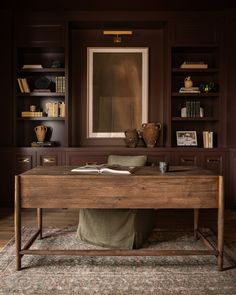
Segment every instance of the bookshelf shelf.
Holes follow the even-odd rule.
[[[191,121],[218,121],[218,118],[212,117],[172,117],[172,121],[184,121],[182,122]]]
[[[213,93],[186,93],[172,92],[172,97],[189,97],[189,96],[201,98],[210,97],[218,97],[219,95],[219,93],[211,92]]]
[[[22,97],[28,97],[26,96],[30,97],[32,96],[43,97],[43,96],[46,97],[44,96],[49,97],[61,97],[65,96],[65,93],[53,92],[31,92],[29,93],[17,93],[17,96]]]
[[[219,71],[220,70],[216,68],[200,69],[196,69],[190,68],[186,69],[178,68],[173,68],[172,71],[174,73],[181,73],[179,74],[186,73],[195,73],[199,74],[198,73],[202,74],[207,73],[205,74],[214,73],[218,73]]]
[[[17,120],[22,121],[65,121],[65,118],[63,117],[18,117]]]
[[[32,73],[63,73],[65,72],[65,68],[43,68],[39,69],[17,69],[17,73],[19,74]]]

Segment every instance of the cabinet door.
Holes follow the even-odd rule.
[[[13,155],[12,151],[8,150],[2,150],[1,148],[0,153],[1,164],[0,175],[1,182],[0,189],[0,207],[8,207],[13,206],[14,202],[14,182]]]
[[[207,169],[212,171],[218,174],[223,175],[225,174],[225,158],[223,153],[205,152],[203,152],[202,157],[202,166]]]
[[[97,154],[86,152],[67,151],[66,154],[66,165],[84,165],[87,163],[91,163],[102,164],[107,162],[107,155],[97,153]]]
[[[199,153],[195,152],[174,152],[172,156],[172,161],[174,165],[187,166],[201,166],[201,158]]]
[[[31,169],[36,166],[36,155],[35,151],[24,151],[24,148],[23,151],[16,151],[15,156],[15,173],[18,174],[19,174]]]
[[[63,151],[60,151],[43,149],[42,151],[37,151],[37,165],[46,166],[52,166],[63,165],[64,161],[63,160]]]
[[[229,204],[231,209],[236,209],[236,174],[236,150],[230,152],[230,174],[229,181],[230,193]]]

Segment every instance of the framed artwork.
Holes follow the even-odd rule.
[[[177,146],[197,146],[197,135],[196,131],[176,131],[177,142]]]
[[[88,110],[87,117],[87,134],[88,138],[125,138],[124,131],[128,129],[141,129],[142,123],[148,122],[148,48],[130,48],[122,47],[102,48],[97,47],[93,48],[87,48],[87,82],[88,87],[87,110]]]

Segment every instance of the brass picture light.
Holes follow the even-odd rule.
[[[130,30],[104,30],[103,33],[105,35],[110,35],[114,36],[113,38],[113,42],[116,43],[121,43],[122,41],[122,40],[121,36],[124,35],[131,35],[134,33]]]

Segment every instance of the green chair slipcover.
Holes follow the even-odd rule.
[[[80,209],[79,214],[79,223],[77,233],[77,238],[81,240],[95,245],[112,248],[129,249],[136,248],[140,248],[145,240],[149,235],[155,225],[155,215],[154,210],[150,209]],[[137,156],[132,156],[110,155],[108,158],[108,164],[116,164],[128,166],[145,166],[147,159],[147,157],[143,155]]]

